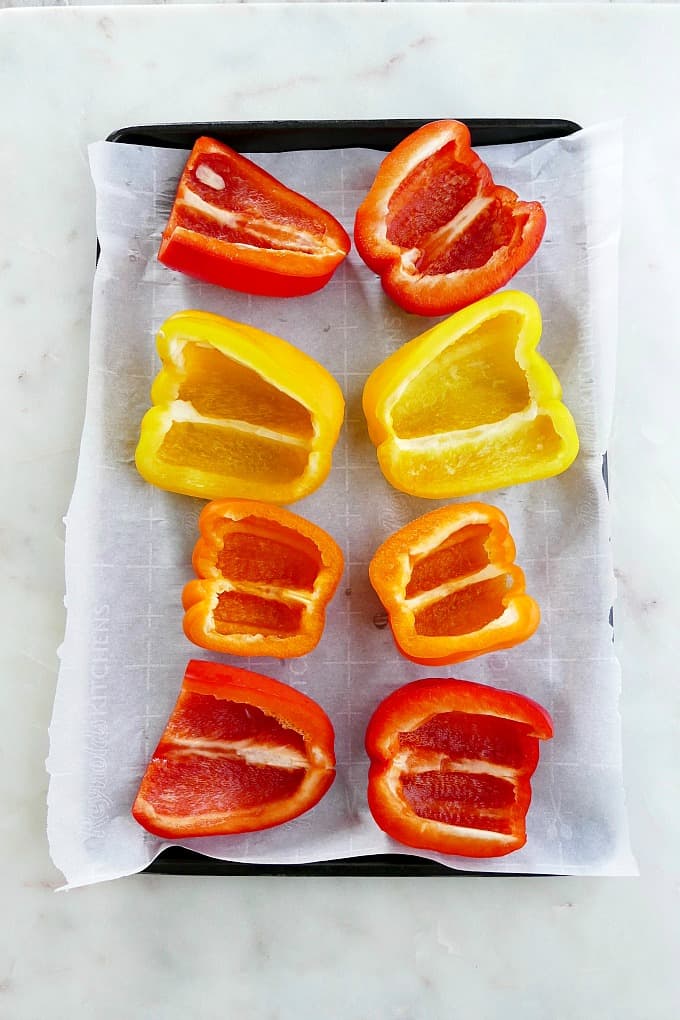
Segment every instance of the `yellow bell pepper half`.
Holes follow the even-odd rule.
[[[205,312],[188,310],[173,315],[162,325],[157,338],[157,349],[163,365],[150,390],[153,407],[144,415],[136,456],[137,469],[148,482],[171,491],[207,499],[239,496],[283,505],[305,497],[321,485],[330,470],[332,452],[343,421],[344,401],[339,385],[319,363],[284,340],[251,327]]]
[[[396,489],[424,498],[457,497],[553,476],[567,470],[577,455],[579,443],[573,417],[561,401],[561,384],[549,364],[535,351],[541,336],[540,308],[530,296],[518,291],[504,291],[472,304],[406,344],[375,369],[366,382],[363,395],[364,411],[383,475]]]

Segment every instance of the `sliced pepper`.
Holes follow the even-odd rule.
[[[354,238],[357,249],[365,263],[380,276],[384,290],[404,310],[430,316],[449,314],[489,294],[506,284],[534,254],[542,239],[547,222],[540,202],[522,202],[512,190],[494,184],[490,170],[470,148],[470,132],[465,125],[456,121],[438,121],[422,127],[402,141],[382,162],[370,191],[356,213]]]
[[[370,759],[368,798],[369,807],[378,826],[395,840],[407,846],[475,858],[503,856],[520,848],[526,843],[525,819],[531,800],[530,780],[539,760],[538,740],[553,737],[551,717],[541,706],[521,695],[458,679],[424,679],[407,684],[388,696],[377,708],[366,730],[366,749]]]
[[[481,503],[468,503],[442,507],[420,517],[389,537],[378,549],[369,566],[370,580],[386,610],[395,641],[401,652],[412,661],[429,665],[452,664],[489,652],[512,647],[531,636],[541,622],[538,604],[525,593],[525,573],[514,563],[515,547],[505,515],[497,508]]]
[[[187,583],[183,593],[185,635],[196,644],[211,650],[238,655],[270,655],[281,659],[305,655],[318,644],[324,628],[326,607],[337,587],[343,570],[343,555],[335,541],[321,528],[285,509],[256,501],[226,499],[211,502],[202,511],[199,521],[201,535],[193,551],[193,565],[199,579]]]
[[[163,235],[158,257],[165,266],[219,286],[253,294],[286,297],[308,294],[325,286],[350,249],[350,239],[340,223],[329,213],[305,197],[293,191],[252,162],[229,147],[210,138],[202,137],[195,144],[182,174],[168,224]]]
[[[566,470],[576,458],[579,444],[575,424],[566,406],[561,401],[561,384],[549,364],[535,351],[541,336],[540,308],[530,296],[518,291],[505,291],[473,304],[404,345],[374,370],[364,387],[363,404],[369,430],[383,474],[396,489],[425,498],[444,498],[461,496],[553,476]]]
[[[340,388],[331,375],[313,359],[285,341],[252,327],[199,311],[184,311],[171,316],[158,331],[157,347],[163,366],[150,391],[154,406],[144,415],[136,457],[137,469],[148,482],[175,492],[210,499],[233,495],[285,504],[303,498],[323,483],[331,467],[331,455],[343,421],[344,402]]]
[[[181,838],[233,834],[266,829],[288,821],[311,809],[325,794],[335,778],[334,731],[326,714],[316,702],[285,684],[253,672],[221,664],[193,660],[188,663],[179,697],[143,778],[132,809],[133,816],[148,831],[165,838]]]

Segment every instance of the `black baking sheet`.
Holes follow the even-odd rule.
[[[199,137],[208,136],[228,144],[236,150],[248,153],[343,148],[367,148],[388,151],[409,134],[430,121],[413,119],[385,120],[337,120],[177,123],[173,124],[133,126],[119,129],[109,135],[106,141],[169,148],[191,149]],[[474,875],[481,873],[457,871],[427,859],[405,854],[375,855],[305,864],[253,865],[219,860],[178,847],[170,847],[163,851],[145,871],[159,874],[250,876],[264,875],[285,876],[418,877]],[[579,124],[565,119],[473,119],[451,117],[465,122],[470,131],[473,146],[516,143],[565,137],[581,129]]]

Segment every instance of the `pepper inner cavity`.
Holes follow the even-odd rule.
[[[392,408],[392,427],[399,438],[410,439],[469,429],[502,421],[528,407],[531,399],[526,375],[516,360],[515,350],[523,319],[516,312],[507,311],[490,318],[448,346],[415,376]]]
[[[512,782],[494,776],[453,771],[451,772],[427,771],[412,775],[404,774],[401,780],[402,794],[414,813],[420,817],[450,825],[506,833],[511,831],[509,818],[503,816],[515,805],[515,789]]]
[[[447,824],[499,832],[511,832],[508,814],[515,806],[515,775],[535,768],[538,751],[536,741],[531,738],[526,724],[496,716],[450,711],[435,714],[413,730],[399,732],[399,748],[409,752],[408,770],[400,775],[402,796],[418,816]],[[428,767],[434,753],[442,756],[439,768]],[[503,775],[492,774],[492,769],[503,769]]]
[[[251,517],[230,525],[224,534],[222,547],[217,556],[216,565],[222,575],[232,581],[244,581],[311,592],[322,566],[321,556],[317,547],[310,539],[274,522]]]
[[[309,765],[304,737],[255,705],[184,691],[179,700],[152,768],[147,773],[147,795],[157,812],[194,816],[257,807],[265,793],[268,800],[285,799],[295,794],[304,780]]]
[[[466,759],[502,765],[516,770],[534,766],[532,748],[535,754],[535,743],[527,739],[530,727],[523,723],[497,716],[456,711],[435,713],[414,729],[399,732],[399,748],[417,752],[435,751],[445,755],[449,763]]]
[[[178,226],[227,242],[262,248],[317,253],[324,250],[324,240],[315,217],[299,208],[299,204],[288,195],[285,188],[279,186],[274,197],[264,192],[271,190],[271,183],[264,184],[264,174],[253,179],[223,153],[206,153],[191,169],[185,193],[178,203],[176,211]]]
[[[304,608],[303,604],[290,604],[274,599],[267,599],[250,593],[238,591],[226,591],[218,594],[217,603],[213,611],[215,630],[221,634],[292,636],[300,632]]]
[[[416,269],[424,275],[430,276],[480,268],[486,265],[500,248],[509,246],[520,223],[513,213],[512,207],[504,204],[497,198],[493,198],[475,209],[470,208],[470,217],[463,227],[453,223],[450,230],[430,237],[419,246],[422,253],[416,262]]]
[[[427,605],[415,613],[414,625],[417,635],[431,637],[440,637],[459,636],[479,631],[501,616],[504,610],[510,579],[508,574],[503,573],[495,577],[467,585]]]
[[[507,204],[490,190],[490,178],[482,181],[476,172],[456,159],[457,142],[449,142],[414,168],[396,188],[388,204],[386,236],[389,241],[407,251],[417,249],[420,253],[415,266],[420,274],[430,276],[480,268],[486,265],[499,249],[511,245],[514,235],[520,236],[527,217],[515,217],[513,204]]]
[[[219,152],[203,153],[192,169],[191,176],[191,188],[202,197],[222,209],[258,216],[265,216],[274,223],[289,225],[294,224],[298,229],[313,232],[318,230],[318,224],[315,218],[292,201],[283,186],[277,187],[275,197],[262,191],[266,174],[257,174],[253,179],[252,172],[246,173],[227,155]],[[215,189],[206,183],[205,173],[199,173],[201,168],[220,178],[225,187]],[[270,192],[272,187],[270,177],[266,182]]]
[[[405,598],[411,598],[436,588],[449,581],[477,573],[489,564],[489,556],[485,546],[491,532],[489,525],[468,525],[449,536],[432,551],[413,562],[410,579],[405,590]]]
[[[284,725],[255,705],[192,692],[182,694],[172,718],[172,740],[197,743],[201,741],[220,742],[237,746],[245,742],[263,747],[287,748],[300,754],[306,753],[303,735]]]
[[[255,809],[264,802],[282,801],[296,795],[307,773],[303,768],[290,769],[264,764],[252,764],[237,756],[207,756],[199,754],[171,754],[161,761],[154,761],[154,768],[147,773],[147,798],[159,814],[180,814],[190,817]]]
[[[305,448],[229,427],[188,421],[173,422],[158,452],[159,459],[167,463],[241,479],[245,478],[268,483],[287,483],[301,477],[308,467],[309,453]]]
[[[402,248],[409,249],[421,246],[423,239],[453,219],[478,192],[479,182],[474,172],[456,159],[457,142],[448,143],[416,166],[404,179],[395,190],[389,201],[387,219],[387,239]]]
[[[263,379],[257,372],[207,345],[188,343],[184,348],[185,377],[179,388],[179,399],[190,402],[198,413],[206,417],[239,421],[303,440],[311,440],[314,431],[311,414],[304,406]]]

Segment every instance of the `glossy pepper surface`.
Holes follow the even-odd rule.
[[[185,635],[196,644],[211,650],[238,655],[268,655],[284,659],[304,655],[318,644],[324,628],[326,607],[337,587],[343,570],[343,555],[335,541],[321,528],[285,509],[256,501],[228,499],[210,502],[202,511],[199,521],[201,535],[194,549],[193,565],[199,579],[187,583],[183,593]]]
[[[525,593],[525,579],[522,570],[514,563],[515,547],[505,515],[495,507],[480,503],[467,503],[439,508],[417,519],[388,538],[376,552],[368,568],[371,582],[386,610],[396,644],[404,655],[415,662],[431,665],[442,665],[460,662],[478,655],[514,646],[532,635],[541,621],[538,604]]]
[[[288,821],[311,809],[329,789],[335,776],[334,733],[328,717],[315,701],[279,681],[236,667],[194,660],[188,663],[179,697],[143,778],[131,813],[146,830],[165,838],[180,838],[241,833],[269,828]]]
[[[303,498],[323,483],[331,467],[331,454],[343,421],[344,401],[338,384],[321,365],[286,341],[251,327],[200,311],[183,311],[169,318],[158,333],[157,347],[163,366],[150,391],[153,407],[144,415],[136,457],[137,469],[146,480],[164,489],[208,499],[235,496],[285,504]]]
[[[381,829],[404,845],[448,854],[479,858],[501,856],[521,848],[526,842],[525,818],[531,801],[530,780],[539,760],[538,740],[552,737],[552,723],[546,710],[521,695],[458,679],[424,679],[405,685],[387,697],[377,708],[366,731],[366,749],[370,759],[368,798],[371,813]]]
[[[495,184],[490,171],[470,147],[470,130],[458,121],[438,121],[422,127],[398,144],[382,163],[370,191],[356,213],[354,238],[357,249],[368,266],[381,276],[383,288],[404,310],[429,316],[449,314],[489,294],[508,282],[536,251],[545,231],[546,217],[540,202],[521,202],[513,191]]]
[[[350,250],[350,239],[340,223],[329,213],[308,199],[288,188],[254,163],[222,143],[203,136],[196,142],[181,177],[168,225],[164,231],[158,257],[165,266],[216,285],[253,294],[286,297],[308,294],[323,287]]]
[[[530,296],[518,291],[504,291],[469,306],[404,345],[373,371],[364,387],[363,408],[383,474],[395,488],[425,498],[456,497],[557,475],[568,468],[578,453],[578,437],[572,416],[561,400],[561,384],[551,367],[536,350],[541,334],[540,308]]]

